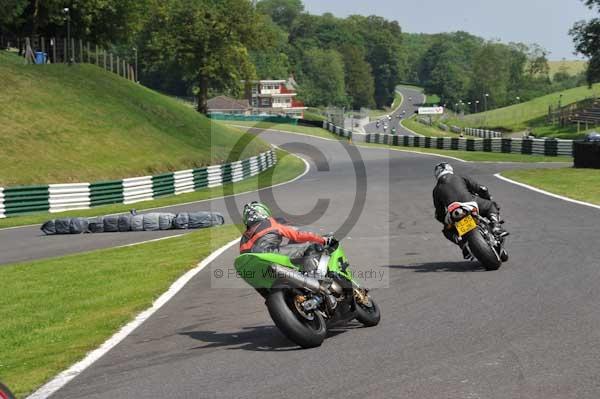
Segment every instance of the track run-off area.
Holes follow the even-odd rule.
[[[320,233],[338,231],[355,272],[372,291],[382,310],[382,321],[377,327],[363,328],[357,323],[333,329],[321,347],[302,351],[289,342],[274,326],[261,297],[249,288],[224,288],[213,272],[218,268],[227,275],[238,252],[236,244],[212,261],[171,299],[116,346],[50,396],[54,398],[135,398],[158,397],[181,398],[271,398],[315,396],[338,398],[592,398],[600,395],[600,285],[598,232],[599,210],[550,197],[496,178],[494,174],[513,168],[540,167],[534,164],[452,162],[457,173],[469,175],[488,187],[500,205],[511,235],[506,244],[512,258],[497,271],[486,272],[475,263],[463,261],[459,249],[443,238],[440,225],[432,216],[433,166],[444,157],[373,147],[352,146],[344,142],[300,135],[265,132],[260,137],[308,160],[311,169],[300,179],[268,190],[162,209],[170,212],[209,210],[221,211],[229,222],[239,223],[238,213],[244,203],[260,198],[295,224],[308,225]],[[37,226],[0,230],[0,263],[34,259],[134,243],[182,232],[126,233],[43,237]]]

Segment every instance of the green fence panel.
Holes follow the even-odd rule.
[[[113,180],[111,181],[107,181],[92,183],[90,185],[90,206],[92,207],[102,205],[117,203],[122,203],[124,198],[123,193],[123,185],[122,180]]]
[[[156,198],[168,195],[171,195],[175,193],[175,184],[174,173],[171,172],[155,176],[152,177],[152,184],[153,198]]]
[[[49,191],[47,185],[41,185],[37,186],[13,187],[3,189],[5,210],[4,212],[6,216],[28,213],[34,212],[49,211]]]

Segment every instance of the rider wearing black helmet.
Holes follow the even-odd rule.
[[[499,235],[503,233],[500,223],[498,205],[493,201],[491,196],[487,187],[481,185],[469,177],[459,176],[455,174],[452,166],[446,162],[442,162],[435,166],[434,172],[437,183],[433,191],[433,200],[435,208],[435,217],[440,223],[445,224],[445,219],[448,205],[454,202],[466,202],[475,201],[478,205],[480,214],[490,220],[493,233]],[[443,232],[444,236],[455,244],[462,246],[457,233],[454,228],[449,228],[445,225]]]

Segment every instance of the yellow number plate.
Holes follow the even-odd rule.
[[[474,219],[471,215],[467,215],[467,216],[456,223],[455,226],[458,232],[461,237],[465,235],[477,227],[477,225]]]

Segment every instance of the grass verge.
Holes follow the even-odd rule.
[[[23,65],[23,59],[5,51],[0,52],[0,186],[6,186],[55,183],[89,182],[155,174],[221,163],[230,156],[237,142],[247,138],[241,131],[217,124],[177,100],[161,94],[90,64]],[[256,139],[233,155],[237,159],[255,155],[267,149],[269,145]]]
[[[20,226],[38,223],[42,223],[51,218],[76,216],[87,217],[125,212],[132,208],[141,210],[215,198],[228,194],[233,190],[233,193],[240,193],[255,190],[288,181],[300,175],[305,170],[305,164],[301,159],[282,150],[277,150],[278,162],[275,167],[249,179],[235,183],[184,194],[176,196],[172,196],[126,205],[120,204],[101,206],[86,210],[80,210],[57,213],[38,213],[29,215],[0,219],[0,228]]]
[[[0,280],[5,282],[0,300],[3,321],[0,325],[0,377],[14,392],[18,397],[23,397],[97,347],[141,311],[147,308],[180,276],[212,252],[240,234],[237,226],[229,225],[198,231],[176,238],[128,247],[104,250],[50,259],[0,266]]]
[[[330,139],[345,139],[341,137],[331,133],[325,129],[316,127],[312,127],[288,124],[278,124],[266,122],[240,122],[236,121],[231,123],[231,126],[236,127],[236,126],[268,130],[268,129],[281,131],[284,132],[305,134],[318,137]]]
[[[425,125],[419,122],[414,118],[408,118],[410,119],[405,119],[400,123],[405,127],[415,132],[424,136],[433,137],[459,137],[459,135],[451,132],[447,132],[436,128],[437,127],[429,126]]]
[[[594,169],[561,168],[559,169],[535,169],[506,171],[502,173],[502,176],[530,185],[543,190],[574,199],[600,205],[600,170]]]
[[[401,105],[403,100],[402,95],[396,91],[394,95],[394,99],[390,107],[386,107],[383,109],[369,109],[369,116],[372,121],[373,120],[380,118],[385,115],[388,115]]]
[[[522,103],[485,112],[469,115],[462,118],[454,118],[448,121],[448,124],[464,127],[484,127],[494,129],[503,129],[513,131],[523,131],[529,126],[531,121],[544,117],[548,112],[548,107],[557,105],[562,94],[561,103],[564,105],[574,103],[585,99],[591,96],[600,94],[600,83],[594,85],[592,89],[584,86],[553,93]]]

